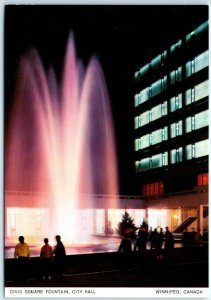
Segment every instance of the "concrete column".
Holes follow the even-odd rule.
[[[106,235],[107,233],[106,232],[108,228],[108,210],[109,209],[105,208],[105,216],[104,223],[105,221],[104,225],[105,231],[104,229]]]

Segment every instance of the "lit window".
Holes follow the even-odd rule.
[[[171,46],[170,49],[171,54],[175,54],[174,53],[176,50],[177,49],[182,46],[182,40],[179,40],[179,41]]]
[[[205,141],[202,141],[195,143],[195,156],[196,158],[206,156],[208,155],[208,140],[203,140]]]
[[[183,159],[183,150],[181,146],[180,148],[171,150],[171,164],[174,164],[182,161]]]
[[[186,128],[186,132],[191,132],[191,131],[199,129],[205,127],[209,125],[209,114],[208,110],[201,112],[193,116],[186,118],[185,123]]]
[[[173,112],[177,110],[178,109],[182,108],[182,95],[181,93],[175,96],[170,99],[170,108],[171,112]]]
[[[199,174],[198,177],[198,181],[197,179],[198,186],[201,186],[208,185],[209,181],[209,178],[208,173],[202,173],[204,174]]]
[[[208,140],[204,140],[199,142],[198,142],[194,144],[188,145],[186,147],[186,159],[189,160],[195,158],[203,157],[208,155]]]
[[[164,187],[163,182],[156,182],[152,183],[146,184],[143,186],[143,195],[145,196],[162,195],[163,195],[164,189]]]
[[[186,105],[188,105],[194,102],[202,99],[207,96],[208,96],[209,92],[209,89],[208,80],[207,80],[203,82],[190,89],[186,90]]]
[[[167,165],[168,165],[168,152],[163,152],[165,153],[162,153],[155,155],[151,157],[143,158],[145,159],[140,160],[140,162],[136,162],[136,171],[138,168],[138,172],[160,167]]]
[[[149,123],[149,111],[146,111],[140,115],[140,126],[143,126]]]
[[[177,69],[170,72],[170,80],[171,84],[175,84],[176,82],[180,82],[182,79],[182,68],[181,66],[177,68]]]
[[[182,130],[182,120],[179,121],[175,123],[172,123],[170,127],[171,129],[171,138],[172,138],[182,135],[183,131]]]
[[[208,50],[193,58],[195,59],[186,63],[186,77],[188,77],[195,73],[196,73],[209,65],[209,54]]]
[[[140,138],[140,149],[143,149],[149,147],[150,143],[149,145],[150,138],[149,140],[149,134],[147,134],[143,136]]]

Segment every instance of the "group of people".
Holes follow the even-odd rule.
[[[147,245],[149,242],[151,252],[156,260],[163,260],[163,253],[167,262],[172,258],[174,246],[174,238],[172,233],[170,232],[169,227],[165,227],[165,233],[162,228],[158,231],[156,227],[153,231],[151,227],[148,231],[148,224],[145,222],[143,222],[138,231],[136,241],[132,250],[132,243],[129,234],[125,234],[119,246],[118,252],[122,253],[124,257],[123,259],[124,261],[128,260],[133,250],[139,252],[140,256],[142,262],[145,261],[146,255]]]
[[[66,251],[61,239],[60,235],[56,235],[55,239],[57,243],[54,247],[50,246],[48,238],[44,238],[44,244],[41,248],[40,253],[40,262],[42,278],[44,279],[51,279],[53,273],[56,276],[60,276],[64,273],[65,259],[66,255]],[[29,276],[29,266],[30,250],[28,244],[24,240],[24,236],[19,236],[19,243],[15,247],[14,256],[17,260],[17,264],[16,273],[17,280],[27,280]]]

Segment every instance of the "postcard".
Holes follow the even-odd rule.
[[[208,274],[208,245],[209,225],[208,192],[209,177],[208,164],[208,138],[209,116],[208,106],[209,84],[209,38],[208,5],[152,5],[116,3],[67,3],[48,3],[44,4],[34,3],[5,3],[4,8],[3,82],[4,98],[3,124],[4,134],[3,150],[4,154],[4,290],[6,298],[161,298],[208,298],[209,285]]]

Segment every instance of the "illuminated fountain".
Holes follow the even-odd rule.
[[[38,232],[32,234],[35,241],[39,241],[45,236],[52,238],[57,234],[61,235],[63,240],[67,243],[91,242],[91,237],[94,233],[92,228],[94,210],[97,205],[98,198],[94,196],[98,194],[113,195],[118,195],[118,185],[114,135],[108,95],[102,70],[96,56],[91,58],[86,71],[76,56],[73,35],[69,37],[64,66],[62,80],[58,85],[53,69],[46,73],[38,53],[35,49],[30,50],[21,60],[18,74],[13,106],[10,115],[9,124],[6,136],[5,151],[5,186],[7,191],[25,191],[37,196],[30,197],[15,197],[11,206],[15,215],[14,209],[33,209],[38,212],[39,217],[36,222],[32,214],[31,222],[26,221],[28,216],[24,215],[20,218],[12,221],[12,213],[6,217],[11,218],[10,222],[14,228],[15,234],[8,234],[16,239],[18,235],[24,234],[30,238],[30,232]],[[102,205],[104,209],[118,207],[118,200],[109,196],[107,202]],[[84,214],[87,219],[83,225]],[[5,210],[9,207],[6,202]]]

